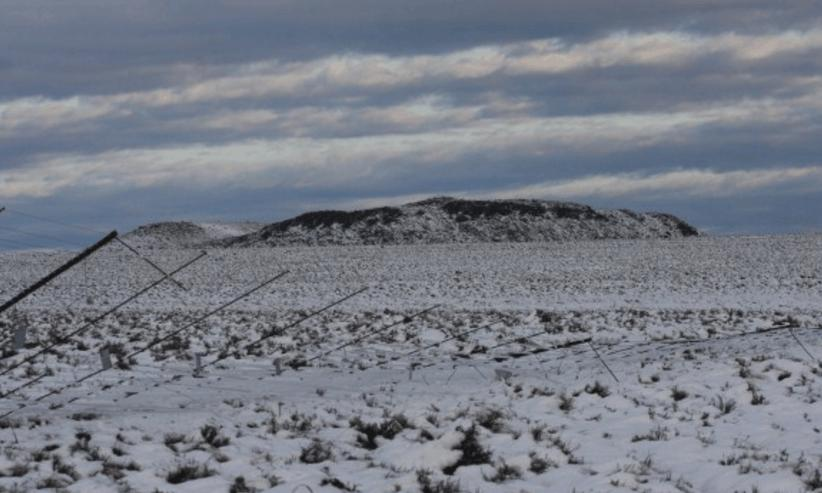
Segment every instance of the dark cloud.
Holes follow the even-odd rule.
[[[502,2],[490,0],[354,1],[315,0],[270,2],[195,0],[171,2],[123,0],[116,1],[86,0],[70,2],[23,1],[0,1],[0,40],[6,65],[0,64],[0,99],[34,93],[58,97],[79,93],[103,93],[163,86],[187,76],[191,65],[228,65],[270,58],[296,60],[319,57],[343,51],[375,52],[394,54],[436,53],[485,44],[549,37],[579,40],[618,30],[654,30],[683,29],[698,32],[762,32],[807,26],[819,19],[822,7],[814,1],[777,2],[752,0],[713,2],[635,0],[620,3],[606,0],[562,1],[517,0]]]

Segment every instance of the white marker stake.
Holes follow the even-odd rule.
[[[103,370],[109,370],[112,366],[110,352],[108,347],[105,347],[100,350],[100,354],[101,362]]]
[[[27,336],[27,329],[24,327],[20,327],[15,330],[14,337],[14,349],[17,350],[23,349],[25,345]]]

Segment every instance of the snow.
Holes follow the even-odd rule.
[[[0,377],[3,393],[47,371],[49,377],[0,401],[0,412],[17,411],[0,422],[0,488],[31,491],[61,484],[66,491],[241,491],[239,477],[250,491],[421,491],[427,474],[432,485],[449,481],[463,491],[650,491],[654,492],[811,491],[822,471],[822,367],[801,348],[795,337],[818,359],[822,351],[822,235],[579,241],[545,243],[208,249],[208,257],[177,275],[186,291],[167,281],[56,351]],[[76,328],[159,278],[157,271],[114,243],[0,318],[5,341],[17,326],[29,326],[29,341],[44,341]],[[283,279],[136,358],[127,370],[114,369],[39,402],[34,399],[100,368],[98,348],[120,344],[126,353],[183,326],[282,270],[290,271]],[[68,252],[0,253],[0,299],[7,299],[70,257]],[[248,355],[242,350],[250,341],[362,287],[368,291],[261,344]],[[438,303],[441,307],[296,370],[288,364],[314,356]],[[197,255],[198,249],[161,248],[142,252],[168,270]],[[480,446],[490,454],[485,463],[460,465],[450,476],[446,471],[467,455],[460,449],[473,426]],[[197,351],[207,363],[223,353],[238,353],[194,377],[193,356]],[[205,477],[172,483],[167,479],[183,465],[203,469]],[[4,354],[0,371],[38,349],[34,342],[19,355]],[[615,382],[588,344],[561,346],[588,338],[620,381]],[[405,358],[412,351],[470,330],[476,331]],[[371,449],[360,423],[379,431]],[[304,452],[315,445],[322,461],[313,463]],[[496,378],[498,369],[510,370],[510,378]],[[282,374],[272,363],[282,358]]]

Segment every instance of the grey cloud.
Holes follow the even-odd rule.
[[[0,69],[0,98],[39,94],[57,97],[80,93],[102,93],[160,87],[185,76],[192,65],[229,65],[264,59],[299,60],[348,51],[396,54],[435,53],[486,44],[550,37],[583,40],[617,30],[685,29],[697,32],[763,32],[776,29],[805,28],[818,21],[822,9],[816,1],[775,2],[754,0],[713,2],[634,0],[625,3],[602,0],[544,2],[536,0],[491,1],[395,1],[360,0],[352,2],[322,1],[240,2],[190,0],[177,2],[84,0],[70,3],[32,0],[0,2],[0,44],[8,51],[0,55],[10,61],[11,68]]]

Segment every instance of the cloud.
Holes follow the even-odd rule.
[[[816,2],[645,0],[471,1],[335,1],[227,2],[220,0],[182,0],[172,3],[90,0],[68,6],[34,0],[4,4],[0,27],[0,163],[0,198],[21,203],[63,204],[83,200],[89,210],[103,196],[133,201],[135,208],[119,216],[134,215],[152,201],[151,216],[179,206],[178,215],[246,210],[255,202],[270,204],[272,195],[290,211],[301,210],[300,204],[336,204],[372,197],[393,200],[452,192],[468,196],[541,194],[592,200],[598,204],[671,204],[671,197],[701,197],[700,203],[733,203],[754,191],[793,190],[802,193],[817,183],[818,136],[822,129],[822,7]]]
[[[805,31],[792,31],[766,35],[723,34],[707,36],[673,32],[641,33],[619,33],[582,43],[568,44],[559,39],[545,39],[501,45],[491,45],[435,55],[393,56],[377,54],[354,54],[337,55],[312,61],[284,63],[276,60],[238,66],[228,75],[147,91],[56,99],[38,97],[17,99],[0,103],[0,137],[63,125],[72,125],[79,121],[121,116],[183,105],[210,104],[244,99],[312,97],[325,98],[355,95],[363,91],[381,91],[425,83],[444,83],[493,77],[541,76],[593,69],[599,70],[622,66],[672,66],[686,64],[702,58],[721,55],[740,62],[757,62],[776,57],[822,51],[822,28]],[[265,119],[261,113],[246,113],[243,121]]]
[[[494,153],[512,159],[543,157],[562,152],[593,154],[640,148],[683,139],[690,132],[707,125],[733,124],[751,119],[784,118],[779,108],[751,102],[728,107],[706,108],[682,113],[620,114],[546,118],[512,117],[481,119],[447,129],[404,134],[379,134],[348,138],[322,138],[298,137],[269,140],[249,140],[209,146],[200,144],[156,149],[135,149],[89,154],[46,156],[18,168],[0,171],[0,195],[11,197],[43,197],[52,195],[65,188],[82,186],[88,189],[124,189],[176,184],[186,187],[262,187],[285,186],[328,189],[374,177],[395,174],[413,169],[420,173],[443,168],[472,156]]]
[[[527,197],[554,198],[629,197],[659,198],[660,194],[674,194],[681,198],[686,196],[699,197],[726,197],[754,191],[792,185],[794,193],[797,189],[814,190],[822,186],[822,166],[808,166],[750,170],[741,170],[720,172],[709,169],[695,169],[679,170],[655,174],[630,173],[609,175],[597,175],[559,182],[549,182],[501,191],[494,192],[493,196],[499,198],[518,198]]]

